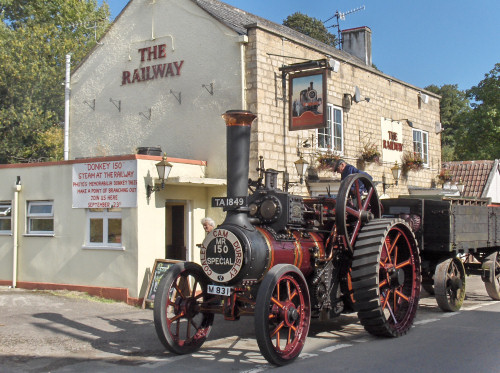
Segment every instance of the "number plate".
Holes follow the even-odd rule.
[[[215,285],[208,285],[207,293],[211,294],[227,296],[230,296],[231,292],[231,287],[227,287]]]

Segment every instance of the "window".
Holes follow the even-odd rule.
[[[318,148],[327,150],[331,150],[342,153],[343,151],[343,116],[342,109],[329,104],[327,107],[327,128],[317,129]]]
[[[27,222],[27,234],[42,235],[54,235],[54,222],[53,205],[53,201],[28,201]]]
[[[0,234],[11,234],[12,229],[11,208],[11,203],[9,202],[0,202]]]
[[[108,209],[88,209],[87,238],[87,247],[112,247],[121,248],[122,220],[121,209],[117,208],[112,208]]]
[[[428,157],[428,132],[423,131],[419,130],[413,130],[413,149],[415,154],[420,155],[423,161],[424,165],[428,166],[429,162]]]

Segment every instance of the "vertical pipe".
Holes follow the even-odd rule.
[[[67,53],[66,58],[66,67],[65,90],[65,110],[64,133],[64,160],[69,160],[69,122],[70,100],[70,73],[71,55]]]
[[[246,35],[242,35],[241,37],[240,35],[240,49],[241,71],[241,107],[245,110],[247,109],[246,98],[246,76],[245,49],[245,45],[248,41],[248,37]]]
[[[231,110],[222,115],[226,122],[227,146],[227,197],[246,197],[248,193],[249,158],[251,125],[257,116],[249,111]],[[242,226],[252,226],[248,223],[246,210],[241,211],[238,209],[227,211],[225,223],[230,223]]]
[[[17,266],[18,258],[17,260],[18,254],[18,219],[19,193],[21,190],[21,185],[20,176],[17,176],[17,180],[14,189],[14,203],[12,215],[13,225],[13,265],[12,284],[12,288],[16,288],[17,282]]]

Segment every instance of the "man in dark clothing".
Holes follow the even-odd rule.
[[[334,172],[340,173],[341,175],[341,180],[343,180],[348,176],[352,174],[358,173],[362,174],[370,180],[372,180],[372,176],[367,173],[358,169],[352,165],[348,164],[344,161],[340,159],[335,162],[335,163],[333,167]],[[367,191],[366,188],[362,182],[360,184],[360,192],[362,193]],[[354,183],[351,187],[351,191],[354,192],[355,188]]]

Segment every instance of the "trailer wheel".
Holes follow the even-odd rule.
[[[488,266],[490,276],[488,281],[485,282],[485,287],[488,294],[492,299],[496,300],[500,300],[500,252],[496,252],[487,257],[487,261],[484,264]]]
[[[207,302],[210,296],[206,293],[207,287],[206,278],[201,267],[195,263],[187,262],[185,263],[176,263],[168,269],[159,284],[154,302],[154,322],[156,331],[160,340],[169,351],[179,354],[185,354],[193,352],[200,348],[207,338],[213,324],[214,314],[201,311],[203,302]]]
[[[463,303],[465,296],[465,289],[466,285],[465,276],[465,269],[462,261],[458,257],[453,257],[440,262],[436,267],[434,279],[434,283],[435,297],[439,307],[444,311],[454,312],[459,310]]]
[[[356,310],[361,323],[368,332],[377,336],[398,337],[407,333],[412,326],[418,306],[421,284],[421,272],[418,245],[414,235],[409,226],[402,219],[379,219],[366,224],[362,229],[357,240],[353,255],[352,270],[352,280]]]
[[[303,275],[295,266],[287,264],[280,264],[273,267],[265,276],[258,290],[256,301],[255,316],[254,320],[256,336],[259,348],[262,354],[271,364],[284,365],[293,361],[301,352],[305,343],[310,323],[311,312],[309,292],[306,281]]]
[[[377,192],[371,180],[363,174],[358,173],[350,175],[342,181],[336,201],[336,221],[338,233],[346,238],[346,243],[350,250],[352,250],[362,226],[375,218],[381,218],[381,208]],[[360,190],[362,182],[366,190],[366,195],[363,195]]]

